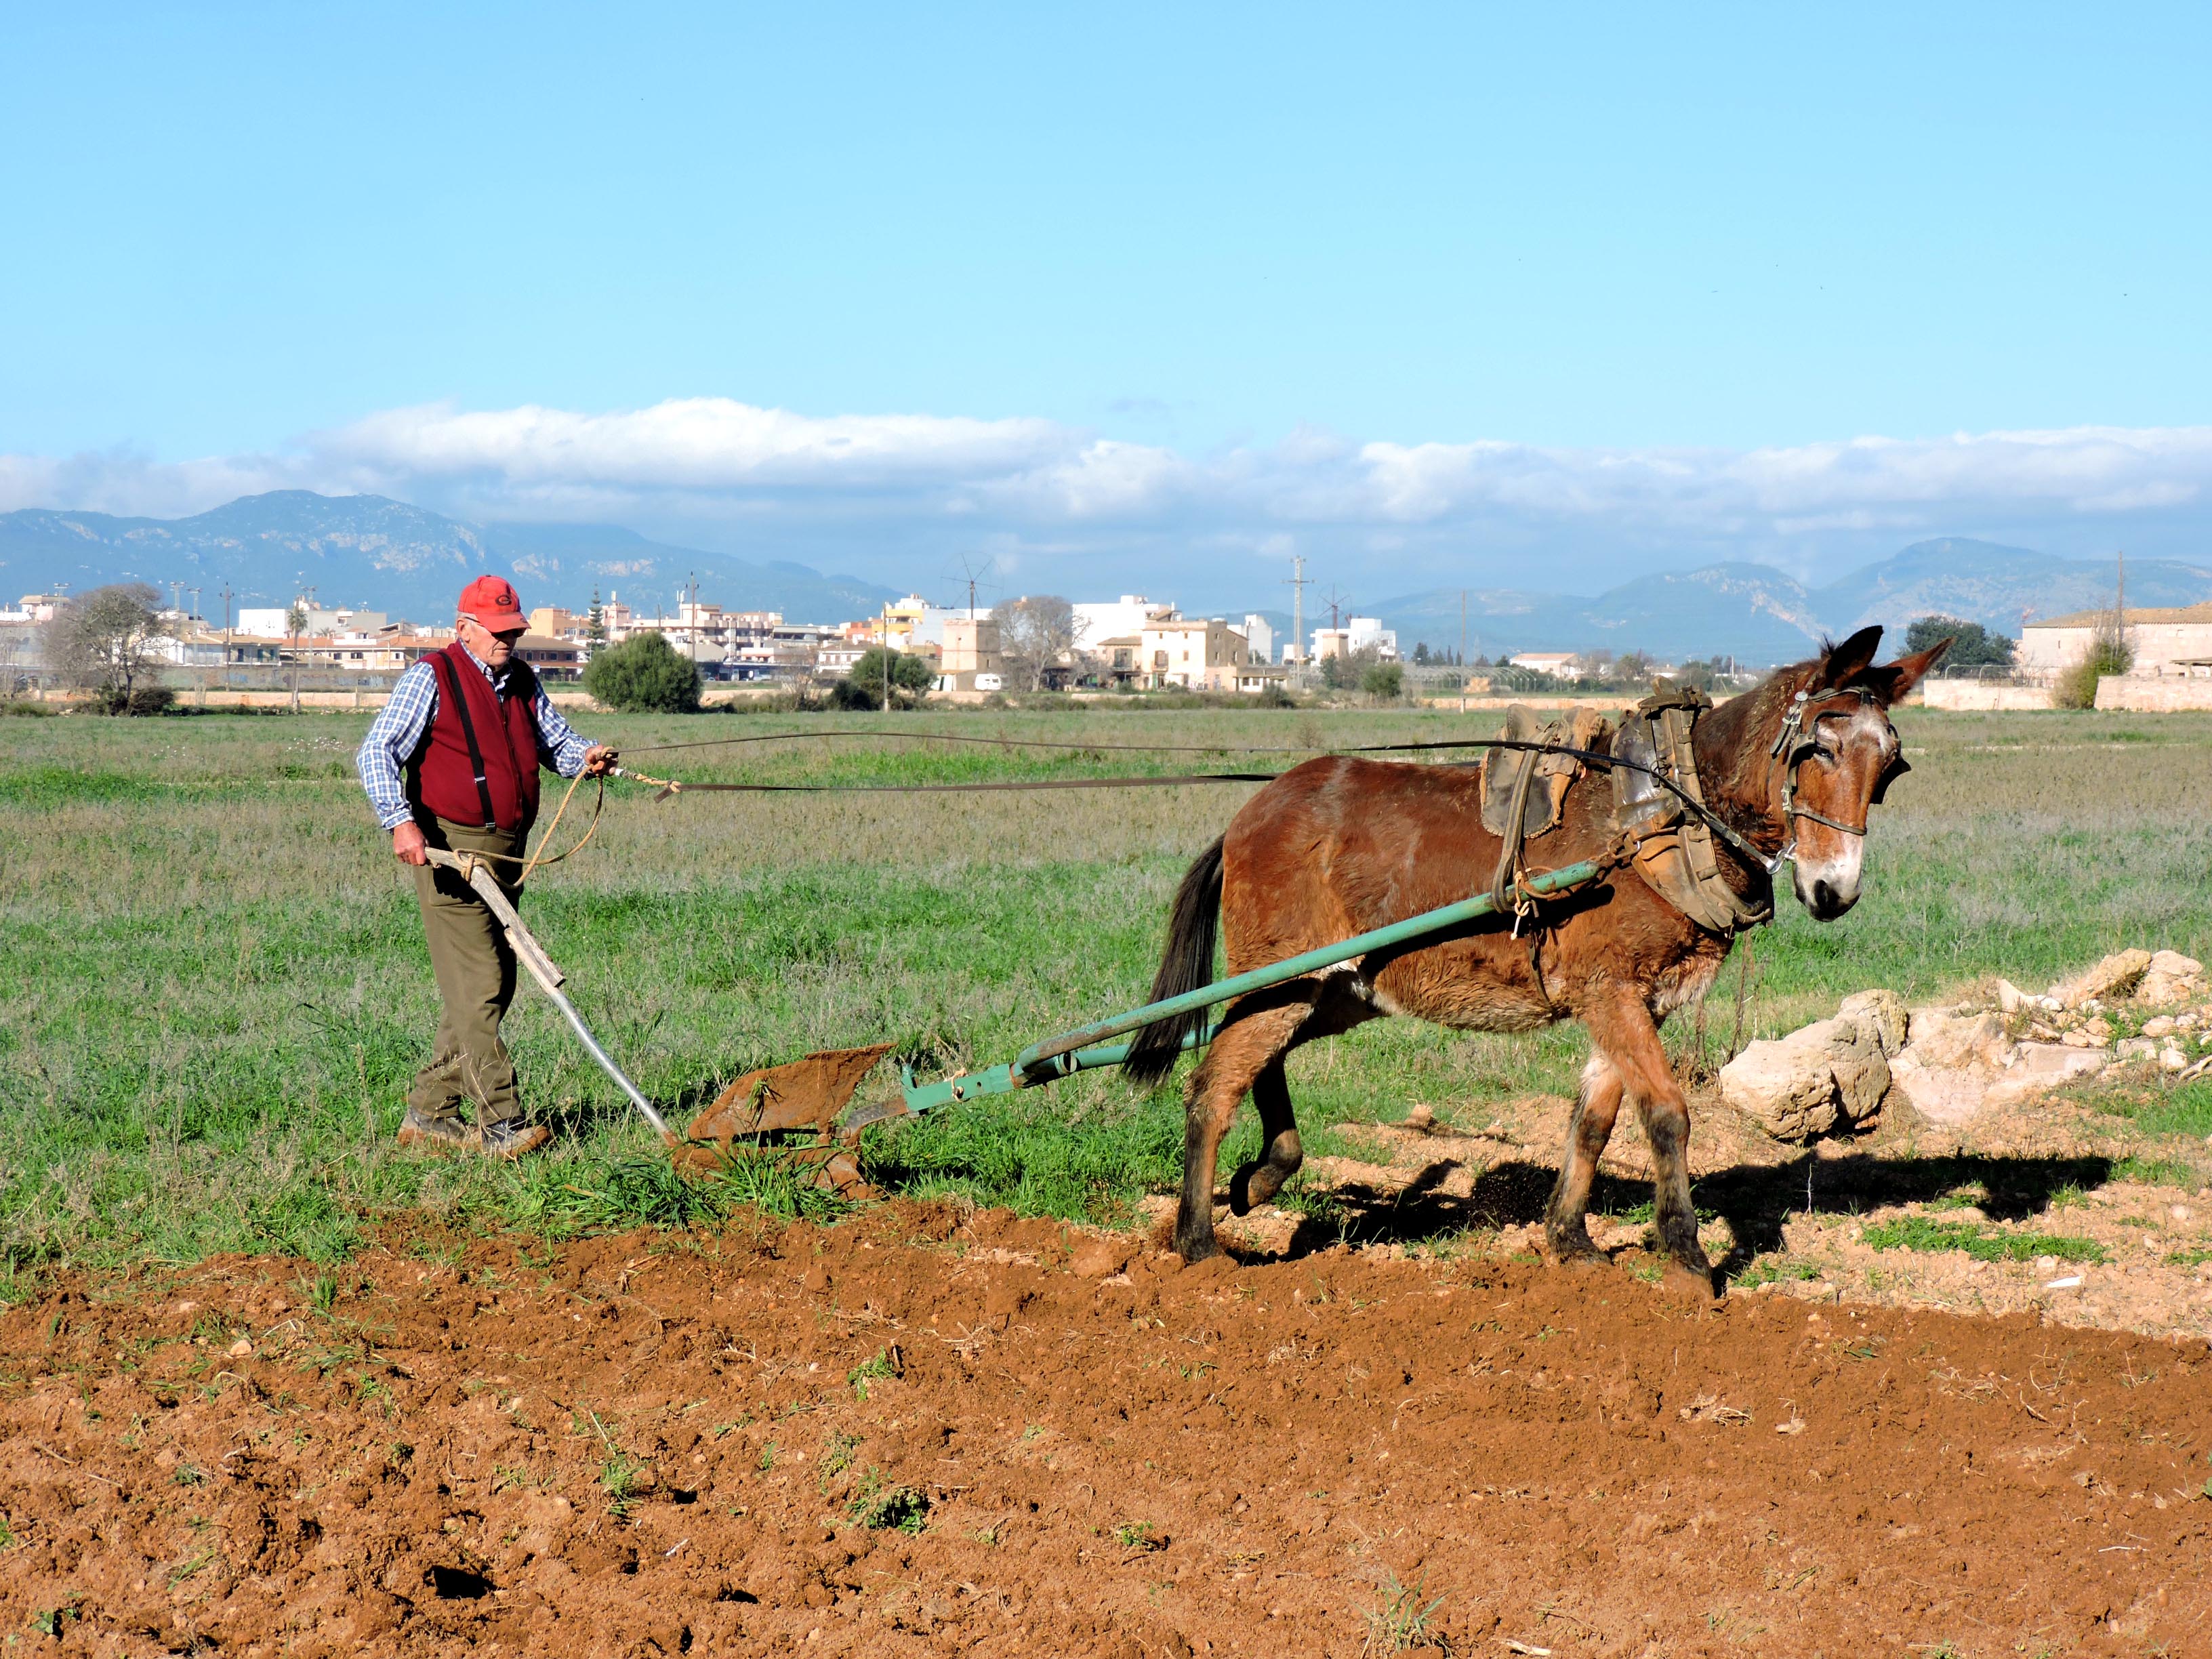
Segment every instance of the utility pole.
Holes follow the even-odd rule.
[[[882,628],[882,650],[881,663],[884,678],[882,705],[883,711],[888,714],[890,707],[891,652],[890,639],[890,602],[886,601],[884,607]]]
[[[233,592],[226,579],[222,595],[224,607],[224,642],[223,653],[225,689],[228,690],[232,683],[230,667],[232,657],[232,607]]]
[[[1462,646],[1460,654],[1460,677],[1462,680],[1461,713],[1467,713],[1467,694],[1468,672],[1466,664],[1468,639],[1467,612],[1468,598],[1466,591],[1463,587],[1461,591],[1462,629]]]
[[[1285,582],[1294,588],[1293,659],[1301,674],[1305,665],[1305,652],[1303,641],[1303,589],[1310,583],[1304,575],[1305,562],[1304,556],[1293,555],[1294,575]]]

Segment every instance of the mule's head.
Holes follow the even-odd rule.
[[[1870,807],[1881,803],[1889,783],[1908,769],[1887,711],[1915,687],[1951,645],[1949,641],[1879,667],[1872,663],[1883,630],[1875,626],[1862,629],[1796,672],[1780,735],[1776,805],[1788,818],[1784,830],[1795,838],[1794,881],[1798,899],[1817,921],[1832,921],[1845,913],[1859,898],[1866,833]]]

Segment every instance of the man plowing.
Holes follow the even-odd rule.
[[[499,920],[455,871],[429,866],[426,847],[483,856],[512,902],[520,897],[522,854],[538,809],[540,766],[568,777],[601,775],[615,763],[616,750],[579,736],[553,707],[531,666],[515,653],[527,623],[512,584],[489,575],[471,581],[459,599],[456,641],[406,669],[370,728],[356,759],[364,789],[397,858],[411,866],[443,1011],[430,1062],[416,1075],[398,1136],[398,1143],[516,1158],[544,1144],[550,1132],[525,1120],[514,1066],[499,1030],[516,988],[516,962]],[[473,1109],[473,1127],[464,1119],[464,1103]]]

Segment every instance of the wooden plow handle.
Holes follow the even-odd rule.
[[[438,848],[425,848],[426,860],[433,866],[451,869],[462,876],[503,925],[507,940],[517,958],[562,1014],[587,1052],[619,1088],[665,1142],[673,1144],[675,1139],[662,1117],[588,1030],[562,989],[565,978],[526,928],[484,860]]]

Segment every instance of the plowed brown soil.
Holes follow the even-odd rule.
[[[76,1285],[0,1318],[0,1619],[10,1653],[1109,1654],[1735,1654],[2206,1652],[2212,1623],[2212,1358],[2204,1344],[1893,1309],[1854,1310],[1738,1296],[1714,1309],[1673,1302],[1627,1273],[1331,1250],[1289,1262],[1184,1270],[1134,1245],[1007,1217],[894,1205],[835,1228],[608,1238],[552,1249],[496,1240],[374,1253],[319,1286],[294,1262],[234,1258],[154,1283]]]

